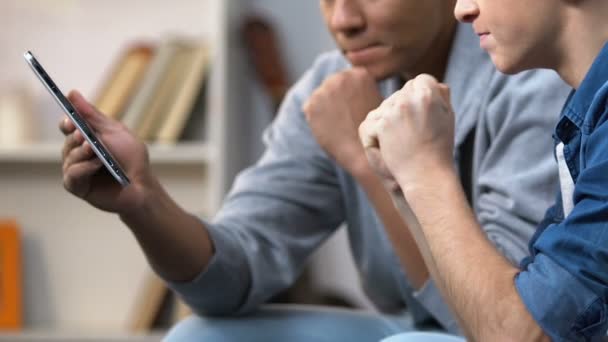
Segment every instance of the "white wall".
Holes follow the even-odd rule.
[[[97,330],[115,332],[124,329],[137,294],[141,289],[141,280],[148,266],[131,233],[112,215],[96,210],[66,193],[61,186],[59,162],[26,164],[0,163],[0,217],[18,216],[22,230],[23,248],[25,324],[28,328],[62,330]],[[35,98],[35,114],[41,126],[38,139],[57,140],[62,139],[57,127],[62,112],[36,78],[23,59],[23,51],[31,49],[63,90],[78,88],[86,95],[92,96],[125,43],[135,40],[155,40],[166,34],[176,33],[199,36],[215,36],[219,27],[218,0],[180,0],[177,7],[174,2],[159,0],[1,0],[0,5],[2,24],[0,31],[0,89],[22,84]],[[160,177],[170,172],[172,180],[180,180],[182,189],[191,189],[192,200],[177,199],[192,211],[200,206],[202,187],[194,186],[179,169],[158,171]],[[190,173],[202,179],[203,171],[196,169]],[[93,229],[93,225],[106,229]]]
[[[42,126],[37,133],[44,140],[62,139],[56,127],[61,114],[59,109],[26,64],[22,56],[24,51],[31,49],[64,92],[74,88],[81,90],[86,96],[93,96],[125,43],[135,40],[154,40],[166,34],[178,33],[196,36],[217,34],[219,15],[211,0],[180,0],[175,2],[160,0],[94,0],[81,1],[75,0],[1,0],[0,5],[0,14],[2,18],[2,28],[0,32],[0,64],[3,70],[0,74],[0,90],[9,85],[21,85],[31,92],[36,102],[34,108],[35,114]]]

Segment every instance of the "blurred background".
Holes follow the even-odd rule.
[[[155,341],[172,322],[188,313],[176,304],[167,304],[170,296],[152,275],[130,232],[112,215],[101,213],[69,195],[62,187],[60,152],[63,138],[56,127],[63,114],[23,60],[23,53],[30,49],[64,92],[76,88],[106,113],[124,122],[149,144],[153,167],[169,191],[183,207],[206,218],[214,215],[237,172],[257,159],[262,151],[261,132],[272,119],[283,92],[310,66],[317,55],[334,47],[320,15],[317,1],[256,0],[102,0],[1,0],[0,11],[4,29],[0,30],[0,241],[0,340],[92,338],[122,340],[137,334]],[[335,303],[371,310],[371,306],[362,294],[343,229],[314,256],[303,288]],[[306,298],[287,294],[282,300]],[[160,118],[152,113],[170,113]]]

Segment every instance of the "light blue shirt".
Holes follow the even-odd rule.
[[[221,210],[208,226],[216,251],[208,267],[189,283],[169,283],[200,314],[237,314],[252,310],[294,282],[311,254],[343,223],[347,224],[349,241],[364,291],[382,312],[397,312],[407,306],[419,321],[430,314],[450,331],[458,331],[456,323],[431,281],[418,292],[414,293],[388,239],[380,220],[362,189],[353,178],[323,151],[314,139],[301,108],[315,89],[329,76],[350,67],[346,59],[337,51],[321,55],[310,69],[288,93],[275,120],[264,134],[266,151],[258,162],[238,176]],[[460,25],[455,37],[444,81],[450,85],[456,117],[455,143],[458,148],[476,124],[474,151],[472,158],[472,192],[475,213],[488,237],[511,262],[518,263],[527,253],[527,244],[543,214],[552,201],[558,175],[552,157],[552,140],[549,135],[569,89],[552,71],[533,71],[510,78],[497,72],[488,56],[478,47],[478,39],[469,25]],[[388,97],[402,85],[395,77],[378,83],[382,94]],[[460,159],[459,153],[455,151],[455,161]]]

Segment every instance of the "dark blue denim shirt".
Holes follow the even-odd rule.
[[[567,216],[563,213],[561,193],[558,193],[555,205],[548,210],[530,244],[531,256],[523,260],[520,272],[515,280],[516,287],[530,313],[548,335],[555,341],[595,341],[605,335],[608,327],[608,128],[608,43],[599,54],[579,88],[570,94],[554,133],[556,143],[564,143],[564,157],[574,183],[573,209]]]

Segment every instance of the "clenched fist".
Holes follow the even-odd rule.
[[[314,92],[303,107],[307,120],[314,135],[321,147],[345,169],[352,173],[363,163],[367,163],[364,150],[358,138],[357,128],[369,111],[377,107],[383,99],[377,87],[375,79],[364,68],[354,68],[335,74],[328,78]]]
[[[402,186],[411,182],[415,182],[418,177],[425,177],[426,172],[435,168],[453,168],[454,122],[454,116],[450,103],[448,88],[429,75],[421,75],[406,83],[403,88],[388,98],[376,109],[370,112],[359,128],[359,135],[371,165],[382,178],[385,183],[397,181]]]

